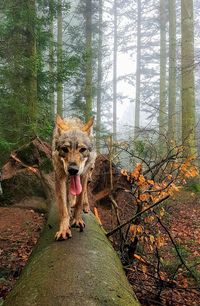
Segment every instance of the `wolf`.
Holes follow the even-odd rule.
[[[55,194],[59,212],[60,220],[59,229],[55,236],[55,240],[64,240],[72,237],[70,222],[71,217],[72,219],[71,227],[80,227],[80,231],[83,231],[85,224],[82,218],[82,211],[87,212],[90,210],[89,206],[87,192],[87,187],[94,165],[96,157],[96,153],[93,147],[90,135],[94,120],[92,117],[85,125],[79,118],[66,118],[62,119],[58,114],[56,117],[56,123],[53,135],[52,148],[52,157],[55,175]],[[72,208],[73,206],[73,215],[71,215]]]

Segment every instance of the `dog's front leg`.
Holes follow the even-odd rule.
[[[72,223],[72,227],[76,227],[80,228],[80,231],[83,231],[83,229],[85,226],[85,224],[82,218],[82,214],[84,201],[85,197],[85,191],[87,187],[87,176],[83,178],[82,179],[82,192],[78,197],[77,195],[77,200],[76,204],[74,208],[74,218]]]
[[[56,201],[58,206],[60,218],[60,224],[59,231],[56,233],[55,238],[57,240],[64,240],[68,238],[72,237],[70,228],[69,224],[70,218],[69,212],[66,203],[66,198],[67,194],[66,187],[66,180],[65,176],[59,177],[56,174],[55,179],[55,183]]]

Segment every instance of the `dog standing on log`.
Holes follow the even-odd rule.
[[[56,126],[54,130],[52,146],[52,156],[55,175],[55,187],[56,201],[58,206],[60,218],[60,226],[58,231],[55,236],[55,240],[63,240],[72,237],[70,226],[71,208],[74,207],[74,213],[72,221],[72,226],[77,227],[82,231],[85,226],[82,216],[82,211],[87,212],[89,211],[89,206],[87,192],[87,185],[95,162],[96,154],[91,143],[90,134],[93,123],[93,117],[84,125],[80,119],[76,118],[63,119],[57,114],[56,121]]]

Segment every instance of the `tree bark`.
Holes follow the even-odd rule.
[[[194,88],[195,84],[194,79],[194,36],[193,13],[193,1],[183,0],[181,2],[181,32],[182,36],[181,47],[181,55],[182,89],[182,141],[185,147],[185,149],[188,155],[192,155],[196,154],[197,147],[195,133],[195,92]]]
[[[160,97],[159,118],[159,128],[160,142],[160,146],[161,148],[163,144],[162,141],[162,136],[165,134],[166,130],[166,101],[166,17],[165,0],[160,0]]]
[[[114,0],[114,41],[113,62],[113,139],[116,140],[117,136],[117,0]]]
[[[62,0],[58,0],[58,4],[57,29],[57,112],[61,117],[63,114],[63,91],[62,72]]]
[[[49,16],[50,20],[49,29],[50,38],[49,45],[49,75],[50,79],[49,92],[50,110],[49,115],[50,122],[52,122],[54,119],[54,76],[53,78],[54,72],[54,41],[53,22],[54,18],[53,15],[53,4],[54,6],[53,0],[49,0]]]
[[[27,21],[27,43],[26,54],[29,60],[29,65],[27,65],[27,76],[25,80],[26,91],[26,95],[27,95],[26,99],[28,103],[28,111],[27,116],[30,127],[31,132],[30,130],[31,135],[29,136],[34,136],[32,135],[36,134],[37,124],[37,60],[36,37],[35,28],[36,20],[35,22],[36,14],[36,5],[35,0],[32,0],[27,2],[27,14],[32,17],[30,17]]]
[[[75,228],[72,233],[74,237],[68,241],[56,242],[52,239],[57,228],[57,211],[53,204],[48,220],[47,224],[31,257],[21,276],[17,282],[15,287],[8,295],[3,306],[17,306],[21,305],[26,306],[42,306],[46,305],[51,306],[65,306],[72,305],[91,306],[114,305],[129,306],[139,305],[139,303],[134,295],[125,275],[118,257],[97,221],[91,213],[85,216],[86,228],[82,233]]]
[[[176,4],[174,0],[170,0],[169,3],[169,99],[168,120],[168,140],[173,142],[175,141],[177,137],[176,128]]]
[[[136,87],[135,106],[135,122],[134,127],[135,125],[134,137],[137,137],[140,125],[140,85],[141,67],[141,0],[138,0],[137,3],[137,13],[138,11],[137,18],[137,57],[136,76]]]
[[[90,0],[86,0],[85,14],[86,22],[86,62],[85,91],[85,103],[86,101],[85,110],[85,121],[87,122],[90,118],[92,115],[92,1]]]
[[[98,39],[98,68],[97,91],[97,110],[96,129],[96,143],[97,153],[100,153],[100,139],[101,121],[101,110],[102,96],[101,98],[102,90],[102,33],[102,25],[103,5],[102,0],[99,0],[99,20]]]

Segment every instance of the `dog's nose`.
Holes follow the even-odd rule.
[[[74,165],[70,165],[68,168],[68,170],[69,174],[73,176],[76,175],[77,175],[77,174],[79,170],[78,166]]]

